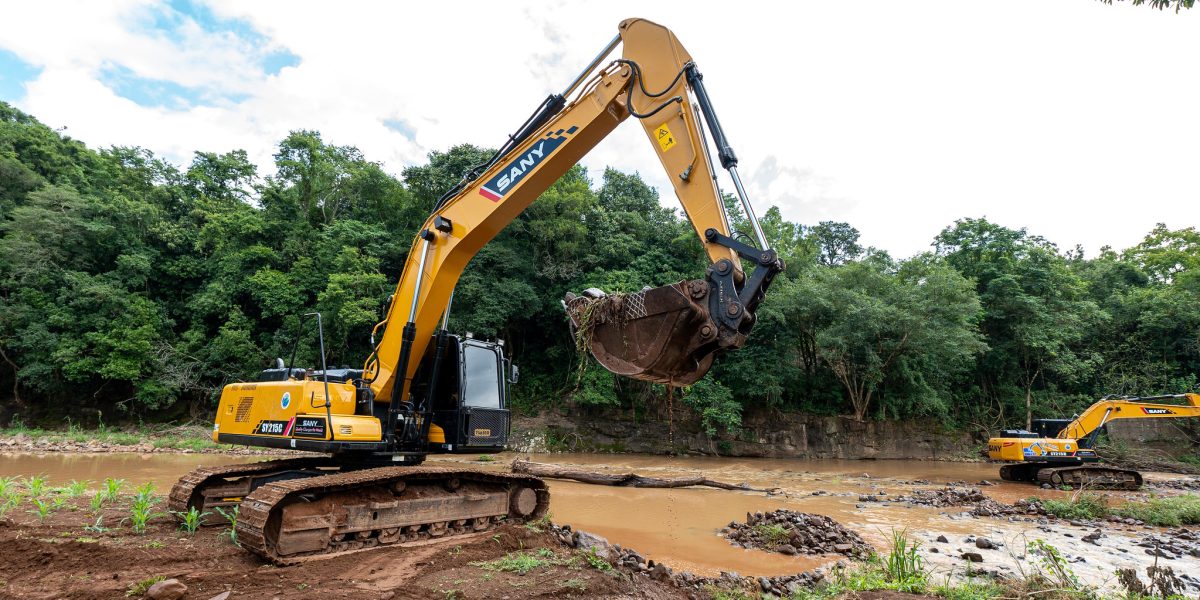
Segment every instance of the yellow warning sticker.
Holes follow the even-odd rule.
[[[671,148],[676,144],[676,140],[666,123],[664,123],[655,129],[655,136],[658,143],[663,151],[669,150]]]

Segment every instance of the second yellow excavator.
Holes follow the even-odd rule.
[[[996,460],[1014,463],[1001,466],[1000,478],[1010,481],[1027,481],[1059,486],[1117,489],[1138,489],[1144,481],[1139,471],[1098,464],[1100,459],[1093,446],[1105,424],[1120,419],[1148,419],[1200,417],[1200,394],[1190,393],[1152,397],[1105,398],[1095,403],[1074,419],[1039,419],[1032,422],[1032,430],[1006,430],[998,437],[991,438],[988,443],[989,457]],[[1184,399],[1185,404],[1172,404],[1159,401]]]
[[[711,262],[705,277],[627,295],[571,294],[565,303],[574,326],[600,364],[616,373],[643,380],[681,386],[697,381],[709,368],[716,353],[743,346],[767,287],[784,265],[767,244],[736,169],[738,161],[717,118],[696,63],[670,30],[647,20],[631,19],[619,23],[618,34],[562,93],[550,95],[489,160],[473,168],[439,200],[415,238],[385,318],[371,335],[382,335],[361,369],[305,369],[280,359],[254,381],[229,384],[222,390],[213,431],[214,442],[309,451],[329,455],[197,469],[176,482],[168,499],[173,513],[238,510],[237,537],[244,547],[278,564],[379,547],[482,532],[505,522],[521,522],[545,515],[550,497],[546,484],[537,478],[500,472],[416,466],[430,453],[495,451],[505,446],[510,426],[506,387],[516,382],[517,370],[505,356],[503,343],[455,336],[446,330],[453,290],[463,270],[479,250],[618,125],[632,116],[640,122]],[[733,238],[702,119],[753,228],[758,248]],[[321,357],[325,356],[321,317],[315,313]],[[624,47],[620,58],[605,62],[618,45]]]

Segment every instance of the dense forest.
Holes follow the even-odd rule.
[[[763,228],[788,265],[759,312],[759,322],[746,348],[723,356],[705,380],[669,396],[664,387],[619,379],[578,355],[559,301],[566,291],[592,287],[623,292],[700,276],[706,264],[691,227],[636,175],[608,169],[597,182],[576,166],[474,258],[456,290],[450,329],[506,339],[523,377],[513,391],[516,410],[650,411],[678,398],[712,432],[736,430],[747,412],[777,410],[846,415],[858,419],[930,418],[975,431],[1022,423],[1028,416],[1064,416],[1100,395],[1177,393],[1197,389],[1200,358],[1200,230],[1156,227],[1134,248],[1087,257],[1022,229],[1010,229],[980,218],[965,218],[945,227],[926,253],[902,260],[863,245],[851,223],[788,223],[774,207],[763,216]],[[273,175],[262,176],[243,151],[197,152],[187,167],[175,167],[141,148],[90,149],[0,102],[0,426],[11,420],[206,418],[224,384],[249,378],[297,345],[300,365],[317,363],[315,330],[301,327],[299,314],[316,310],[324,314],[329,364],[358,366],[369,351],[368,336],[400,274],[411,239],[438,197],[490,151],[470,145],[455,146],[394,177],[352,147],[330,145],[314,131],[294,131],[278,144]]]

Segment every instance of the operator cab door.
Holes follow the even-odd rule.
[[[509,412],[507,408],[503,347],[495,343],[450,335],[441,361],[439,378],[433,401],[433,422],[444,431],[444,441],[431,447],[431,451],[452,452],[490,452],[504,450],[509,432]],[[413,395],[419,397],[428,393],[428,385],[435,345],[431,344],[431,348],[415,380]]]
[[[497,344],[467,338],[461,343],[462,385],[460,416],[458,433],[459,445],[455,450],[470,451],[501,451],[507,442],[510,423],[506,400],[506,386],[503,347]]]

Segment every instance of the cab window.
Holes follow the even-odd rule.
[[[486,408],[501,408],[500,401],[501,390],[497,354],[491,349],[470,344],[464,344],[465,397],[462,403],[467,406]]]

